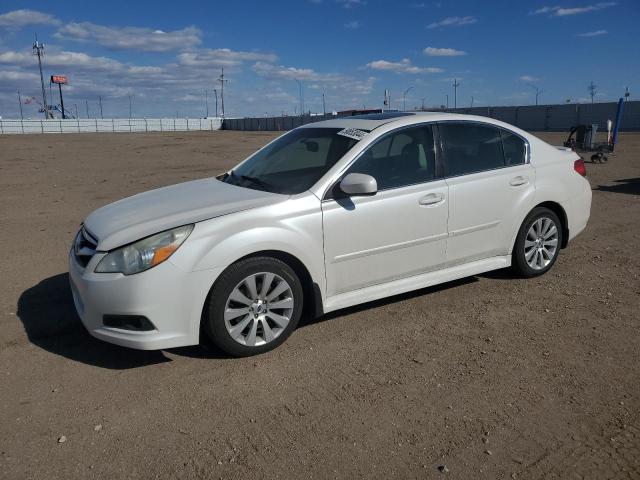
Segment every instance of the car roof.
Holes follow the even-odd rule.
[[[382,125],[401,121],[405,124],[410,124],[414,122],[429,121],[464,120],[470,120],[483,121],[489,123],[499,123],[492,119],[478,116],[441,112],[385,112],[381,113],[369,114],[343,117],[306,124],[300,128],[352,128],[370,131]],[[411,122],[408,117],[414,117]]]
[[[433,111],[429,112],[393,112],[337,118],[303,125],[297,128],[350,128],[368,131],[372,131],[386,124],[384,131],[398,127],[406,127],[424,122],[449,122],[453,121],[474,122],[487,124],[506,129],[517,134],[531,142],[535,137],[514,125],[489,117],[473,115],[443,112],[444,111]]]

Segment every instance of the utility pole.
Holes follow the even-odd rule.
[[[209,116],[209,112],[208,97],[208,93],[206,89],[205,90],[205,94],[206,112],[206,118],[210,117]]]
[[[457,108],[457,89],[460,84],[455,78],[453,83],[454,93],[454,109]]]
[[[471,96],[471,102],[470,107],[473,108],[474,102],[474,98],[475,97]]]
[[[129,119],[133,118],[132,117],[132,95],[130,94],[128,95],[129,105]]]
[[[446,108],[449,109],[449,95],[447,94],[445,94],[446,98]]]
[[[85,104],[86,110],[87,119],[91,118],[89,117],[89,113],[88,100],[85,100]]]
[[[413,86],[409,86],[403,93],[403,111],[406,111],[406,95],[412,88],[413,90]]]
[[[425,97],[422,97],[421,100],[421,111],[424,111],[425,109]]]
[[[23,121],[23,111],[21,97],[20,91],[18,89],[17,94],[18,92],[18,96],[20,111],[21,118]]]
[[[103,118],[103,113],[102,102],[102,98],[103,97],[99,96],[99,100],[100,114],[102,120]]]
[[[543,89],[542,91],[539,87],[532,84],[529,84],[527,85],[535,90],[535,103],[536,107],[538,105],[538,101],[539,95],[543,93]]]
[[[594,98],[597,92],[597,85],[592,81],[591,81],[588,87],[588,90],[590,94],[592,105],[594,102]]]
[[[625,87],[625,95],[624,93],[625,102],[627,102],[630,96],[629,88],[627,87]]]
[[[214,94],[215,98],[215,113],[216,119],[218,116],[218,100],[217,89],[213,89]]]
[[[299,87],[299,94],[300,108],[301,116],[304,116],[304,108],[303,89],[301,80],[295,79]]]
[[[221,102],[222,116],[224,119],[225,115],[224,96],[224,84],[229,80],[225,80],[224,75],[224,68],[222,68],[220,77],[218,79],[221,85]]]
[[[74,104],[75,116],[76,119],[78,119],[78,111],[77,104]]]
[[[47,104],[43,75],[42,68],[42,63],[41,58],[44,54],[44,44],[37,41],[37,34],[35,40],[32,47],[34,55],[37,55],[41,82],[42,93],[44,114],[45,114],[45,119],[53,118],[48,105]]]
[[[326,115],[325,97],[325,94],[324,91],[322,95],[323,109],[323,115]]]

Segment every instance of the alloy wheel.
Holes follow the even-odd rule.
[[[260,272],[248,276],[238,283],[227,298],[224,313],[224,320],[227,331],[233,340],[242,345],[253,347],[259,346],[269,343],[275,339],[285,330],[291,319],[294,307],[294,299],[292,289],[288,282],[278,275],[270,272]]]
[[[552,262],[558,251],[558,242],[559,236],[558,229],[555,223],[551,218],[545,217],[540,217],[533,222],[527,233],[524,244],[524,249],[525,259],[530,268],[537,270],[541,270],[545,268]]]

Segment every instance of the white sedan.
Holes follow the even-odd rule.
[[[88,331],[98,339],[138,349],[158,349],[197,344],[204,333],[223,351],[238,356],[257,354],[277,347],[292,333],[302,315],[315,315],[508,266],[519,276],[532,277],[548,272],[557,259],[561,248],[585,228],[590,214],[591,192],[582,160],[571,150],[552,146],[513,126],[490,118],[442,113],[387,113],[343,118],[304,125],[277,138],[231,170],[215,178],[197,180],[142,193],[98,209],[86,218],[69,254],[69,272],[76,309]]]

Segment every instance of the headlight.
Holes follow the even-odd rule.
[[[180,246],[187,238],[195,226],[191,224],[162,232],[110,252],[100,261],[95,270],[96,273],[121,273],[129,275],[141,272],[151,268],[167,260]]]

